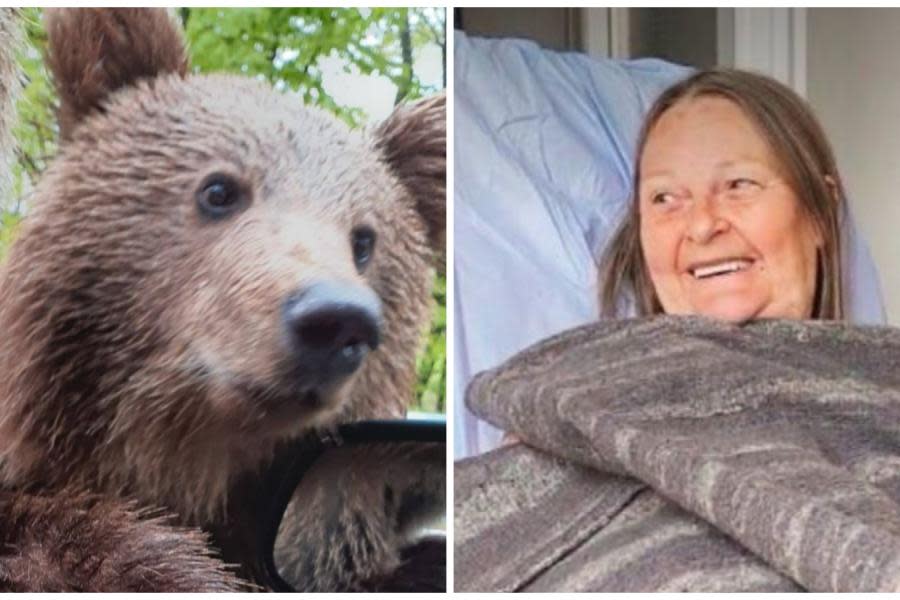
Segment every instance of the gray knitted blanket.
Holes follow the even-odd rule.
[[[499,368],[478,376],[468,389],[467,404],[476,414],[522,438],[532,449],[520,444],[457,463],[455,479],[455,589],[462,591],[900,591],[900,330],[817,322],[760,322],[741,327],[700,318],[664,318],[598,323],[563,333],[529,348]]]

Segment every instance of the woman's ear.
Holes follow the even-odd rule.
[[[817,253],[821,252],[824,246],[824,235],[820,226],[816,223],[808,223],[812,228],[812,232],[814,240]]]
[[[837,181],[832,175],[826,174],[824,176],[824,180],[832,196],[835,201],[840,201],[840,197],[839,188]]]

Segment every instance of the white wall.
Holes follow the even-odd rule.
[[[630,58],[653,57],[700,68],[713,67],[717,61],[717,8],[631,8],[629,17]]]
[[[900,9],[826,9],[808,9],[807,96],[823,125],[834,148],[858,224],[868,242],[881,275],[889,321],[893,325],[900,325]]]
[[[568,8],[517,8],[463,7],[459,11],[462,21],[462,29],[471,35],[490,37],[510,37],[530,39],[535,41],[545,48],[556,50],[573,50],[579,45],[578,17],[579,13],[578,9]]]

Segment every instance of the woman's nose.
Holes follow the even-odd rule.
[[[727,220],[719,211],[714,198],[694,199],[688,215],[687,234],[690,239],[696,243],[705,244],[719,234],[728,230],[729,224]]]

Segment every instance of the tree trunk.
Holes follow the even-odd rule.
[[[394,104],[396,105],[406,98],[410,91],[413,77],[413,64],[411,35],[409,21],[408,8],[402,9],[402,19],[400,35],[402,58],[404,74],[404,81],[398,87],[397,93]]]

